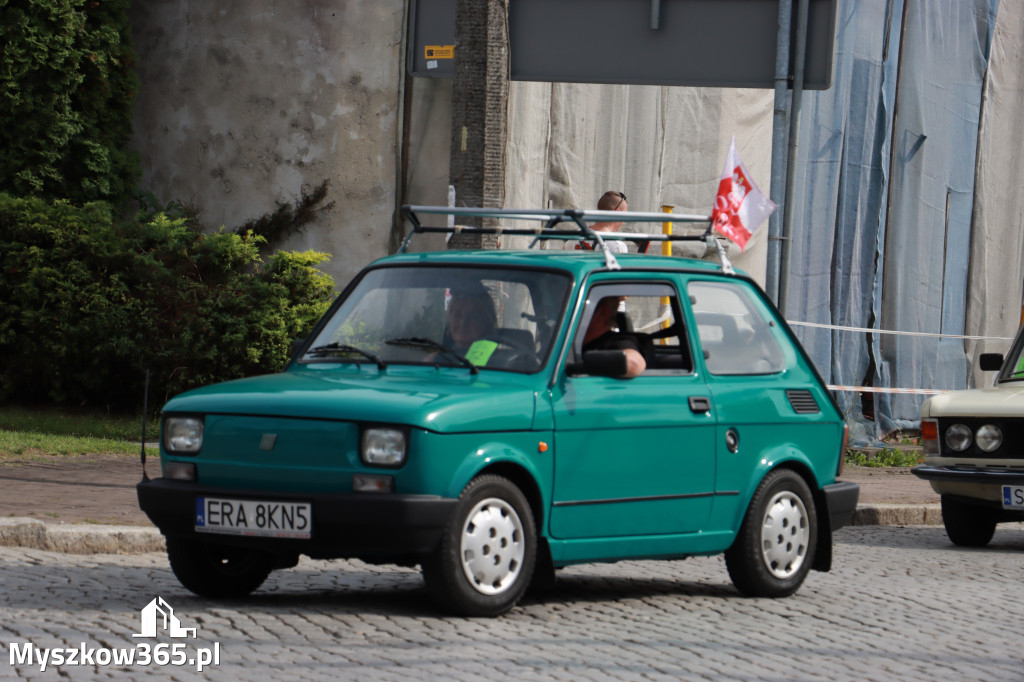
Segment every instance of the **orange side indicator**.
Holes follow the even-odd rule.
[[[538,452],[543,453],[547,451],[549,446],[546,442],[541,441],[538,445]]]

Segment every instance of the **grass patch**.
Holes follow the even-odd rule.
[[[139,443],[113,439],[17,431],[0,430],[0,457],[25,456],[30,458],[34,456],[57,455],[65,456],[89,454],[113,454],[136,455],[141,451]],[[158,448],[146,447],[147,453],[158,453]]]
[[[115,414],[103,411],[47,406],[31,407],[8,405],[0,405],[0,457],[40,458],[54,455],[65,456],[91,454],[113,454],[136,455],[140,452],[139,440],[142,434],[141,415]],[[159,420],[147,420],[146,439],[152,441],[159,437]],[[147,453],[158,454],[158,448],[146,448]]]
[[[908,467],[916,465],[923,461],[923,454],[918,450],[912,450],[888,447],[884,447],[872,456],[862,450],[847,449],[845,456],[845,464],[868,467]]]
[[[142,414],[119,414],[93,409],[78,409],[65,407],[0,405],[0,430],[8,431],[84,437],[122,441],[139,441],[142,431]],[[159,432],[159,421],[157,417],[147,419],[146,440],[157,440]]]

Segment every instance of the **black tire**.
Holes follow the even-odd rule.
[[[991,541],[997,524],[995,517],[990,510],[954,499],[947,495],[942,495],[940,499],[943,523],[948,536],[953,544],[964,547],[984,547]]]
[[[817,520],[814,499],[806,482],[796,472],[778,468],[765,476],[752,498],[738,534],[733,544],[725,553],[726,566],[733,583],[740,592],[751,597],[784,597],[793,594],[802,584],[813,564],[817,539]]]
[[[258,588],[267,578],[275,566],[276,560],[275,555],[260,551],[179,538],[167,537],[166,544],[169,561],[173,572],[184,587],[200,596],[217,599],[244,597]]]
[[[509,611],[523,595],[531,581],[537,552],[537,538],[532,511],[524,495],[510,480],[494,475],[482,475],[471,481],[462,492],[455,510],[443,534],[440,545],[421,565],[428,591],[437,604],[460,615],[494,617]]]

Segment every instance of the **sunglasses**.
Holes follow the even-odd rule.
[[[618,203],[610,210],[615,210],[625,201],[627,201],[627,198],[625,194],[621,192],[613,192],[620,197]]]

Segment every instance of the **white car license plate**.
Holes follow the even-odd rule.
[[[307,539],[311,537],[312,517],[310,504],[306,503],[227,499],[198,497],[196,501],[195,530],[199,532],[238,535]]]
[[[1011,509],[1024,510],[1024,486],[1002,486],[1003,500],[1003,509]]]

